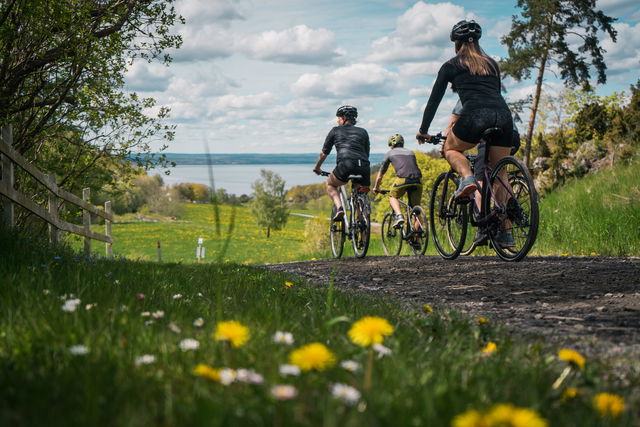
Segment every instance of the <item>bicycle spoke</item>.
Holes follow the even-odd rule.
[[[402,245],[402,229],[393,227],[395,216],[393,212],[389,212],[384,217],[381,228],[381,236],[383,249],[386,255],[390,256],[394,256],[400,253]]]

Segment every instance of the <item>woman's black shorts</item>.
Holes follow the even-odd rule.
[[[513,123],[511,114],[508,109],[487,108],[480,108],[466,112],[464,111],[457,120],[452,130],[455,135],[460,139],[468,143],[477,144],[480,140],[485,130],[492,127],[501,127],[504,133],[499,137],[494,139],[493,146],[511,147],[512,143]]]
[[[334,176],[342,182],[348,182],[348,175],[362,175],[363,179],[354,179],[353,181],[364,187],[370,187],[370,165],[368,161],[348,159],[344,159],[339,161],[333,171]]]

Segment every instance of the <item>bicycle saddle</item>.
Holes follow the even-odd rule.
[[[490,140],[496,137],[498,137],[502,135],[504,131],[501,127],[490,127],[484,131],[482,135],[482,139],[486,140]]]

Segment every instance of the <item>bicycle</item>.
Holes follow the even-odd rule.
[[[488,161],[489,147],[494,138],[503,131],[499,128],[489,128],[484,132],[483,139],[487,145],[483,159],[485,163],[483,182],[490,185],[482,185],[479,190],[481,197],[481,205],[479,210],[472,198],[468,199],[458,200],[453,197],[460,179],[457,173],[452,169],[439,175],[433,185],[430,203],[430,227],[436,249],[444,259],[453,260],[462,254],[468,232],[468,225],[478,228],[479,232],[486,236],[499,258],[505,261],[519,261],[527,255],[535,242],[539,223],[538,197],[530,172],[517,159],[511,156],[504,157],[492,168]],[[498,244],[497,237],[499,233],[506,231],[510,226],[515,245],[511,247]],[[440,134],[431,137],[429,143],[438,144],[447,137]],[[470,254],[477,247],[479,242],[474,241],[463,253]]]
[[[370,222],[370,215],[371,211],[369,198],[367,193],[370,191],[369,187],[356,187],[352,185],[352,190],[348,197],[344,185],[339,187],[339,193],[345,212],[343,218],[337,221],[333,221],[336,210],[335,206],[332,206],[330,230],[330,240],[332,253],[335,259],[342,256],[345,241],[348,237],[352,242],[352,246],[356,257],[361,258],[365,257],[369,246],[371,225]],[[362,175],[350,175],[346,180],[361,179]],[[330,172],[321,171],[321,176],[329,176]]]
[[[402,248],[403,241],[409,245],[414,255],[424,255],[428,245],[428,223],[427,216],[423,208],[418,205],[412,207],[407,203],[399,199],[401,206],[405,209],[407,221],[402,225],[394,227],[395,213],[392,209],[386,213],[382,222],[381,229],[382,244],[385,254],[389,256],[399,255]],[[389,190],[380,190],[376,192],[382,194],[386,194],[390,192]]]

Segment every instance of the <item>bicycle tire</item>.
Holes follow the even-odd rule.
[[[498,162],[490,177],[490,181],[496,193],[503,191],[510,195],[506,206],[496,205],[495,199],[490,196],[485,201],[485,212],[497,211],[496,223],[489,235],[492,246],[498,257],[505,261],[520,261],[529,253],[536,240],[539,223],[538,197],[530,172],[516,158],[508,156]],[[496,241],[497,231],[501,230],[505,220],[510,222],[515,245],[513,248],[503,247]],[[505,180],[499,177],[504,172],[508,178],[509,187],[504,185]]]
[[[344,218],[338,221],[332,221],[336,211],[335,207],[331,210],[330,225],[330,244],[332,253],[334,258],[340,258],[343,252],[345,237],[345,220]]]
[[[383,249],[387,256],[398,256],[402,248],[402,244],[403,240],[402,235],[402,228],[394,228],[393,225],[395,218],[394,212],[388,212],[385,216],[382,222],[381,229],[381,237]]]
[[[429,230],[428,219],[424,209],[420,206],[414,206],[410,213],[409,220],[407,225],[412,241],[408,242],[414,255],[424,255],[428,246]]]
[[[368,197],[364,195],[361,195],[354,198],[353,215],[353,221],[351,227],[352,228],[351,232],[352,244],[355,256],[358,258],[364,258],[368,250],[370,239],[370,210],[368,204]]]
[[[432,190],[430,204],[430,226],[432,236],[436,249],[443,259],[452,260],[459,256],[463,248],[466,236],[466,230],[468,219],[468,209],[466,204],[459,203],[454,199],[453,195],[457,187],[458,178],[456,174],[450,171],[441,173],[435,180]]]
[[[465,256],[471,255],[474,252],[478,245],[474,242],[475,236],[475,232],[476,228],[472,225],[469,219],[467,227],[467,236],[474,236],[472,239],[466,238],[462,249],[460,255]],[[473,206],[470,202],[467,215],[470,219],[473,214]]]

